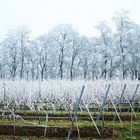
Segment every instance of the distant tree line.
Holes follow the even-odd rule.
[[[115,25],[115,29],[113,32],[105,21],[100,22],[95,28],[100,32],[100,36],[96,37],[88,38],[84,36],[81,36],[78,32],[74,30],[72,26],[68,24],[62,24],[57,26],[46,34],[39,37],[33,40],[29,39],[30,31],[26,27],[22,27],[8,32],[3,40],[0,44],[0,79],[9,79],[13,80],[20,79],[34,80],[39,79],[41,80],[46,79],[66,79],[70,80],[79,79],[91,80],[100,79],[112,79],[116,78],[125,79],[127,78],[132,79],[136,79],[140,80],[140,25],[138,25],[132,21],[130,19],[127,11],[123,10],[113,17],[113,21]]]

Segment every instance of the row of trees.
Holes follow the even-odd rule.
[[[116,14],[113,20],[115,24],[116,28],[113,32],[105,21],[100,23],[95,27],[100,33],[99,37],[88,38],[84,36],[82,36],[72,28],[72,26],[68,24],[59,25],[45,35],[40,36],[33,40],[29,40],[30,32],[27,28],[23,27],[16,29],[18,30],[9,31],[0,45],[0,78],[5,79],[33,79],[31,80],[40,79],[71,79],[69,80],[78,79],[91,79],[93,80],[102,78],[106,79],[119,78],[126,79],[124,78],[139,79],[140,81],[140,26],[131,21],[127,12],[123,10],[120,13]]]

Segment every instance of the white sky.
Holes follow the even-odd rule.
[[[98,24],[98,22],[103,21],[101,20],[111,21],[112,17],[114,16],[115,12],[120,10],[123,9],[130,10],[130,16],[132,20],[138,24],[140,24],[140,0],[0,0],[0,38],[3,38],[7,30],[12,29],[14,29],[20,26],[27,25],[32,32],[32,37],[33,37],[46,33],[55,26],[61,23],[68,23],[72,24],[75,29],[83,35],[85,35],[89,37],[94,36],[96,33],[94,29],[94,26]]]

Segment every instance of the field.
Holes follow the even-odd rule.
[[[140,139],[140,96],[139,81],[118,81],[120,80],[108,81],[101,80],[93,81],[56,81],[50,80],[52,81],[0,81],[0,139],[59,139],[72,139],[105,139],[107,140],[112,139],[116,140],[123,139]]]

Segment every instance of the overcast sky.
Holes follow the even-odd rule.
[[[35,37],[42,34],[46,33],[55,26],[61,23],[68,23],[72,24],[75,29],[83,35],[85,35],[89,37],[93,36],[96,34],[94,28],[94,26],[98,24],[99,21],[105,20],[110,22],[116,11],[118,11],[122,9],[130,10],[130,18],[138,24],[140,24],[140,0],[0,0],[0,38],[3,38],[7,30],[12,29],[14,29],[20,26],[26,25],[27,26],[32,30],[32,37]]]

